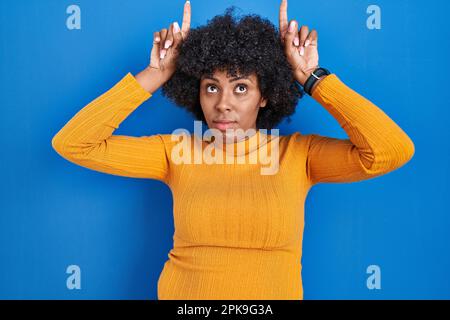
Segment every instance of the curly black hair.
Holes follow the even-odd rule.
[[[246,75],[256,73],[262,97],[267,99],[267,106],[259,109],[256,124],[257,128],[272,129],[286,117],[291,121],[290,117],[294,112],[299,99],[303,97],[304,93],[303,88],[294,80],[292,69],[284,53],[283,46],[278,31],[270,21],[254,14],[246,15],[239,20],[233,14],[235,6],[228,7],[224,14],[213,17],[206,25],[190,30],[186,39],[180,44],[178,57],[176,63],[176,70],[172,76],[162,87],[162,94],[177,105],[187,109],[198,120],[206,122],[200,103],[200,80],[203,75],[211,75],[216,71],[227,71],[227,76]]]

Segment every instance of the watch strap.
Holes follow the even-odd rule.
[[[311,96],[311,91],[314,85],[322,76],[331,74],[330,71],[325,68],[321,67],[317,67],[308,78],[305,83],[303,87],[304,87],[304,91],[309,95]]]

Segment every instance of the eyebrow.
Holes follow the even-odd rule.
[[[251,79],[246,76],[238,76],[240,77],[235,77],[229,80],[229,82],[233,82],[241,79],[246,79],[250,81],[250,82],[254,82]],[[218,82],[220,81],[216,78],[208,76],[206,76],[202,79],[208,79],[213,80],[217,82]]]

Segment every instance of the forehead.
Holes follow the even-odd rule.
[[[227,75],[227,71],[220,71],[216,70],[211,76],[207,74],[202,75],[201,80],[208,80],[206,79],[212,80],[216,80],[220,82],[229,82],[233,80],[240,79],[247,79],[255,84],[257,79],[256,73],[252,73],[247,75],[243,75],[238,72],[237,71],[236,76],[231,76]]]

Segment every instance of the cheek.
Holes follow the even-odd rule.
[[[202,111],[207,121],[208,119],[208,122],[210,118],[214,111],[213,109],[214,109],[213,105],[209,99],[205,99],[201,97],[200,98],[200,103]]]
[[[200,104],[203,110],[205,110],[207,106],[208,102],[208,98],[207,100],[205,96],[202,92],[200,92],[199,97]]]
[[[242,123],[243,122],[253,122],[256,118],[257,117],[259,108],[257,106],[256,108],[254,104],[250,104],[252,105],[249,105],[244,108],[239,109],[237,112]]]

